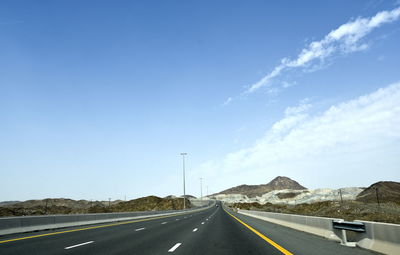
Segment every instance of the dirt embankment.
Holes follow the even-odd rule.
[[[335,201],[327,201],[323,202],[319,202],[310,204],[288,205],[279,205],[268,203],[264,205],[257,203],[236,203],[228,205],[232,208],[237,208],[247,210],[256,210],[272,212],[294,214],[314,216],[336,218],[341,218],[349,221],[356,220],[362,220],[400,224],[400,203],[392,202],[376,204],[378,203],[368,203],[357,201],[344,201],[343,203]]]

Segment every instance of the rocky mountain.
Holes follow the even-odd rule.
[[[0,203],[0,208],[2,206],[6,206],[18,203],[21,201],[3,201],[1,202]]]
[[[39,206],[48,207],[56,206],[57,207],[65,207],[73,209],[86,209],[92,206],[105,203],[105,201],[96,201],[94,202],[86,200],[75,200],[63,198],[45,198],[47,199],[33,200],[29,200],[21,202],[9,204],[7,205],[2,205],[3,207],[16,208],[30,208]],[[115,203],[114,201],[111,203]]]
[[[149,196],[127,201],[118,200],[112,201],[98,201],[76,200],[60,198],[54,199],[32,200],[11,204],[4,206],[0,206],[0,216],[12,216],[35,215],[64,214],[91,213],[122,212],[161,210],[175,210],[183,208],[183,198],[162,198],[154,196]],[[185,199],[187,209],[192,206],[191,202],[187,199]]]
[[[273,190],[281,190],[285,189],[300,190],[306,189],[306,188],[298,183],[298,182],[291,179],[287,177],[279,176],[278,176],[266,185],[268,187],[272,189]]]
[[[395,202],[399,203],[400,201],[400,184],[399,182],[387,181],[382,181],[373,184],[367,188],[358,195],[356,199],[357,201],[366,202],[372,202],[376,203],[379,198],[379,202],[385,203],[386,202]],[[378,198],[377,197],[378,194]]]
[[[173,199],[177,198],[177,197],[173,195],[169,195],[164,197],[166,199]]]
[[[261,196],[264,194],[274,190],[283,190],[287,189],[296,190],[302,190],[307,189],[301,185],[297,182],[287,177],[279,176],[266,184],[256,185],[242,185],[225,190],[215,195],[226,194],[239,194],[244,195],[248,197],[252,197]]]
[[[195,199],[196,197],[192,195],[187,194],[186,196],[185,194],[185,198],[190,199]],[[183,198],[183,196],[179,196],[182,198]]]
[[[97,208],[100,209],[104,209],[104,212],[120,212],[143,211],[147,211],[170,210],[174,210],[183,209],[183,199],[179,198],[162,198],[155,196],[149,196],[127,201],[123,201],[113,205],[109,207]],[[188,208],[192,206],[189,200],[185,199],[186,201],[186,205]],[[100,212],[93,207],[89,209],[89,212]]]

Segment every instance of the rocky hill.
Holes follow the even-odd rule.
[[[0,201],[0,206],[7,206],[21,202],[22,201],[2,201],[1,203]]]
[[[291,179],[287,177],[279,176],[278,176],[266,185],[266,187],[270,188],[272,190],[280,190],[287,189],[298,190],[302,190],[306,189],[306,188],[298,183],[298,182]]]
[[[388,202],[395,202],[400,203],[400,184],[399,182],[387,181],[382,181],[373,184],[367,188],[358,195],[356,199],[357,201],[366,202],[371,202],[376,203],[379,198],[379,202],[383,203]]]
[[[145,197],[136,199],[125,202],[121,202],[115,205],[113,209],[115,211],[148,211],[153,210],[151,211],[162,210],[176,210],[183,209],[183,198],[169,198],[167,199],[154,196]],[[191,203],[187,198],[186,201],[186,206],[190,207]]]
[[[170,195],[163,198],[180,198],[182,199],[184,197],[188,199],[196,199],[196,197],[192,195],[186,194],[188,195],[183,196],[183,195],[178,197],[173,195]]]
[[[128,201],[123,201],[119,200],[108,202],[110,201],[98,201],[76,200],[59,198],[55,199],[30,200],[0,207],[0,216],[12,216],[35,215],[64,214],[91,213],[121,212],[140,211],[165,210],[174,210],[183,208],[183,198],[162,198],[154,196],[149,196]],[[186,198],[186,207],[191,207],[191,202]]]
[[[50,207],[54,206],[59,207],[67,207],[73,209],[85,209],[90,207],[96,204],[101,204],[105,202],[98,201],[92,202],[93,201],[83,200],[75,200],[63,198],[45,198],[47,199],[35,200],[29,200],[21,202],[6,205],[3,207],[16,208],[20,207],[27,208],[31,208],[39,206]]]
[[[180,196],[180,198],[183,198],[184,197],[188,199],[196,199],[196,197],[192,195],[188,195],[188,194],[184,196]]]
[[[297,182],[287,177],[279,176],[266,184],[256,185],[242,185],[225,190],[213,195],[228,194],[239,194],[244,195],[248,197],[252,197],[261,196],[264,194],[274,190],[284,190],[288,189],[295,190],[302,190],[307,189],[301,185]]]

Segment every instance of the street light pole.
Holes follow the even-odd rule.
[[[186,209],[185,194],[186,196],[185,191],[185,156],[188,154],[186,153],[182,153],[179,155],[182,155],[183,161],[183,205],[184,209]]]

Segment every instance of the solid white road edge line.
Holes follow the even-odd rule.
[[[89,244],[94,242],[95,241],[91,241],[87,242],[71,246],[63,248],[67,250],[68,249],[69,249],[85,245]]]
[[[135,229],[135,231],[140,231],[146,229],[144,228],[138,228],[140,229]]]
[[[175,244],[172,248],[167,251],[169,252],[174,252],[181,244],[182,243],[179,243]]]
[[[192,232],[196,232],[198,229],[198,228],[196,228],[192,230],[194,231]]]

